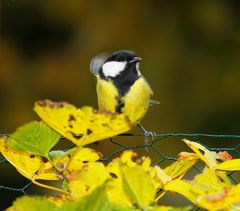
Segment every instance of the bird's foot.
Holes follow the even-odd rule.
[[[144,131],[144,136],[148,138],[151,138],[153,141],[154,139],[157,135],[155,132],[150,131],[146,131],[145,133]]]
[[[149,144],[150,140],[150,138],[152,142],[155,138],[157,134],[156,133],[151,131],[147,131],[142,125],[140,122],[136,122],[138,123],[136,125],[143,131],[145,138],[144,145],[146,145],[145,150],[148,151],[147,146]]]

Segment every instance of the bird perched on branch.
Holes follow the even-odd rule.
[[[149,108],[150,98],[153,93],[148,83],[141,73],[139,69],[139,63],[142,59],[133,52],[128,50],[118,50],[120,51],[113,52],[110,56],[102,55],[93,58],[90,65],[90,69],[93,74],[97,77],[97,91],[99,108],[113,112],[123,113],[129,116],[131,122],[136,123],[143,131],[146,136],[152,136],[153,132],[149,132],[141,125],[140,121],[144,116],[148,109]]]

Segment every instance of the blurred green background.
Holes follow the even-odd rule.
[[[97,106],[94,76],[89,71],[89,63],[92,57],[103,52],[110,52],[120,49],[129,49],[134,51],[143,58],[141,69],[155,93],[154,98],[162,103],[158,106],[152,107],[143,122],[147,128],[159,133],[170,132],[201,132],[224,133],[237,133],[239,128],[240,110],[239,90],[240,86],[240,42],[239,1],[186,1],[182,2],[166,1],[129,1],[125,0],[113,1],[108,0],[104,1],[43,0],[35,1],[26,0],[22,1],[2,0],[1,5],[0,86],[0,114],[1,118],[0,131],[4,133],[11,132],[18,126],[37,117],[32,110],[34,101],[47,98],[54,100],[65,100],[78,106],[87,105]]]
[[[239,133],[240,109],[240,26],[239,1],[167,1],[151,0],[147,1],[127,0],[104,1],[44,0],[1,0],[0,77],[0,133],[12,133],[18,126],[37,118],[32,109],[35,101],[41,99],[48,99],[60,101],[67,101],[78,106],[89,105],[97,107],[97,103],[95,87],[95,78],[89,71],[89,64],[92,57],[103,52],[110,52],[121,49],[127,49],[135,51],[143,60],[141,64],[141,71],[150,83],[154,93],[154,99],[160,101],[161,104],[150,108],[143,121],[143,125],[148,129],[160,133],[176,132],[189,133],[207,133],[228,134]],[[111,147],[105,144],[103,148]]]

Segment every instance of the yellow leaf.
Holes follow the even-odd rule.
[[[114,159],[112,162],[108,163],[107,167],[106,167],[109,174],[112,178],[112,179],[110,182],[109,180],[107,192],[109,200],[110,201],[114,203],[129,206],[133,205],[132,204],[129,198],[125,193],[123,189],[122,180],[122,175],[120,169],[120,165],[122,164],[120,159]],[[129,151],[128,153],[127,151],[122,154],[127,153],[129,156]]]
[[[205,191],[210,192],[217,192],[221,190],[226,187],[230,187],[227,184],[223,183],[221,179],[216,175],[215,170],[207,168],[205,168],[202,174],[200,174],[196,175],[193,181],[194,186]]]
[[[149,170],[147,169],[151,168],[151,159],[148,157],[142,157],[143,162],[142,162],[141,166],[146,170]]]
[[[214,170],[206,168],[202,174],[197,175],[193,181],[175,180],[171,181],[164,186],[164,189],[168,191],[173,191],[179,193],[183,195],[190,200],[195,204],[204,208],[208,210],[222,210],[228,208],[235,203],[240,201],[240,185],[235,186],[224,183],[220,178],[216,175]]]
[[[2,152],[2,148],[3,150],[5,143],[6,138],[7,140],[7,136],[3,135],[0,135],[0,152]]]
[[[125,206],[132,206],[132,204],[130,200],[125,193],[123,189],[122,182],[122,178],[113,178],[107,185],[107,193],[109,201],[115,204],[117,204]]]
[[[176,161],[169,166],[164,169],[165,173],[173,179],[178,178],[176,177],[184,176],[191,167],[197,162],[198,158],[195,157],[195,161],[192,156],[188,159],[190,160],[186,159],[182,160],[181,157]]]
[[[75,171],[82,168],[85,164],[85,163],[90,162],[94,162],[100,159],[101,158],[101,154],[94,150],[89,148],[78,147],[73,153],[70,158],[69,160],[66,168],[64,174],[68,172]]]
[[[54,129],[62,135],[76,144],[76,145],[81,146],[97,141],[120,134],[126,132],[131,129],[131,124],[128,117],[123,114],[111,113],[107,111],[95,110],[91,107],[86,106],[78,109],[72,105],[64,102],[53,102],[49,100],[39,101],[35,103],[35,107],[34,109],[44,122]]]
[[[156,172],[155,167],[151,166],[151,159],[148,157],[144,157],[146,156],[142,157],[142,162],[141,166],[142,166],[144,171],[145,171],[149,174],[151,178],[155,189],[158,189],[162,183],[156,175]]]
[[[109,172],[111,176],[112,173],[112,177],[121,178],[122,178],[122,176],[120,170],[120,164],[119,159],[115,159],[109,163],[108,164],[106,167],[108,172]]]
[[[66,203],[72,201],[71,197],[69,195],[61,194],[62,195],[52,196],[48,196],[47,199],[48,201],[52,202],[58,207],[60,207]]]
[[[155,168],[157,177],[160,179],[163,184],[165,184],[173,179],[165,173],[165,171],[158,166],[153,167]]]
[[[52,165],[49,162],[45,163],[42,158],[42,157],[24,152],[15,150],[5,144],[5,139],[7,138],[0,137],[0,150],[2,154],[18,171],[20,173],[27,178],[31,180],[33,179],[35,180],[39,179],[46,180],[57,180],[59,179],[56,174],[55,170],[54,170]]]
[[[56,210],[56,208],[55,204],[47,200],[46,197],[41,197],[37,196],[33,197],[27,196],[23,196],[18,198],[14,201],[13,205],[6,210],[9,211],[24,211],[28,210],[35,211],[43,210],[45,211]]]
[[[58,157],[54,158],[51,160],[51,164],[53,165],[56,170],[62,174],[62,171],[63,173],[69,163],[70,159],[70,155],[68,154],[67,154],[62,157]],[[75,152],[75,148],[74,147],[71,151],[72,154],[74,150]]]
[[[55,151],[51,151],[49,154],[51,159],[52,160],[43,164],[42,164],[35,177],[35,179],[50,180],[55,180],[61,178],[63,178],[63,173],[67,166],[70,162],[70,155],[74,152],[75,152],[77,148],[72,148],[66,151],[57,150]]]
[[[67,177],[68,183],[68,187],[70,191],[71,195],[74,200],[80,199],[85,196],[89,194],[98,187],[103,184],[106,180],[106,179],[110,178],[105,166],[102,163],[98,162],[89,162],[91,163],[87,163],[80,169],[75,169],[77,170],[72,169],[72,171],[68,173]]]
[[[166,167],[165,169],[161,169],[160,167],[156,166],[154,167],[155,169],[157,180],[153,177],[153,179],[155,187],[160,188],[162,188],[164,185],[165,184],[172,180],[176,178],[180,178],[184,176],[192,166],[196,163],[199,158],[191,154],[193,154],[194,153],[188,154],[188,153],[184,155],[184,157],[180,155],[179,159],[171,164],[171,165]],[[160,183],[158,182],[159,180],[160,182]],[[161,194],[160,197],[162,196]]]
[[[40,183],[36,181],[37,179],[52,180],[58,180],[57,174],[56,174],[55,170],[49,162],[45,163],[44,162],[41,156],[33,155],[28,153],[15,150],[5,144],[5,140],[4,138],[0,138],[0,150],[3,156],[16,168],[18,172],[24,176],[32,181],[33,183],[42,187],[61,192],[66,194],[66,192],[60,189]],[[47,165],[47,169],[46,167],[45,165]]]
[[[5,144],[5,138],[1,137],[0,140],[0,146],[2,155],[18,170],[21,174],[31,180],[32,178],[44,162],[40,156],[34,155],[27,153],[19,151],[17,151],[9,147]]]
[[[181,194],[194,203],[198,205],[197,200],[198,196],[204,194],[204,191],[195,187],[191,184],[183,180],[177,179],[168,183],[164,186],[164,190],[169,191],[176,192]]]
[[[188,211],[192,210],[191,207],[183,207],[179,208],[168,206],[159,206],[155,207],[150,207],[146,210],[151,211]]]
[[[216,170],[215,172],[217,177],[221,179],[220,180],[226,184],[227,185],[232,185],[232,183],[229,177],[228,176],[228,175],[226,171],[220,171]]]
[[[153,184],[153,190],[157,190],[160,184],[159,179],[156,178],[156,173],[154,167],[151,167],[151,162],[150,158],[146,157],[143,157],[135,162],[131,159],[136,156],[136,155],[137,154],[130,150],[126,151],[124,151],[120,157],[115,159],[107,165],[107,169],[112,179],[109,183],[107,191],[108,195],[110,201],[114,203],[129,206],[136,202],[132,199],[131,194],[126,194],[126,193],[123,186],[123,181],[127,181],[126,177],[124,180],[124,177],[129,176],[127,172],[124,172],[128,175],[124,175],[122,171],[122,168],[126,167],[130,167],[130,171],[134,171],[135,168],[140,169],[141,173],[138,173],[145,175],[147,183],[151,183],[150,185],[150,189],[151,189]],[[144,184],[144,182],[140,182],[142,183],[138,185],[140,185]],[[138,170],[137,169],[136,174],[137,176],[138,172]],[[149,182],[149,176],[151,181],[152,182]],[[137,178],[140,179],[142,178]]]
[[[220,170],[231,171],[239,171],[240,169],[240,159],[235,159],[231,160],[228,160],[221,163],[217,165],[216,169]]]
[[[202,161],[206,163],[208,167],[214,169],[217,165],[216,157],[217,158],[216,152],[209,151],[208,149],[198,143],[190,141],[186,139],[183,139],[184,142],[197,154]]]
[[[154,201],[156,190],[154,187],[152,180],[150,176],[147,172],[145,172],[142,166],[128,167],[130,166],[124,165],[122,167],[121,165],[121,169],[123,180],[123,188],[126,195],[131,199],[132,203],[136,203],[142,208],[144,208],[149,205]]]
[[[36,173],[36,175],[34,175],[34,180],[59,180],[59,177],[56,175],[58,175],[52,164],[49,162],[45,162],[47,163],[42,163],[39,169]]]
[[[137,156],[137,153],[136,153],[131,150],[126,150],[128,151],[125,151],[121,154],[120,159],[120,161],[124,164],[128,165],[130,167],[135,167],[137,165],[136,162],[133,161],[132,158]]]
[[[214,194],[208,194],[204,197],[199,199],[202,201],[201,202],[201,206],[207,208],[205,209],[214,210],[221,210],[228,209],[236,203],[240,201],[240,185],[236,185],[238,186],[232,186],[232,187],[228,189],[228,188],[222,190]]]

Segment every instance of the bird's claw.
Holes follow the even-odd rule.
[[[154,132],[150,131],[146,131],[145,133],[144,131],[144,136],[150,138],[154,139],[155,138],[157,134]]]
[[[148,145],[150,140],[153,141],[155,138],[157,134],[154,132],[150,131],[146,131],[145,133],[144,131],[145,140],[145,144],[143,145]]]
[[[148,151],[147,147],[149,143],[150,140],[148,139],[151,139],[151,141],[155,141],[154,140],[157,135],[156,133],[151,131],[147,131],[141,124],[139,121],[137,124],[137,126],[143,131],[145,139],[144,143],[145,147],[146,145],[145,150]]]

